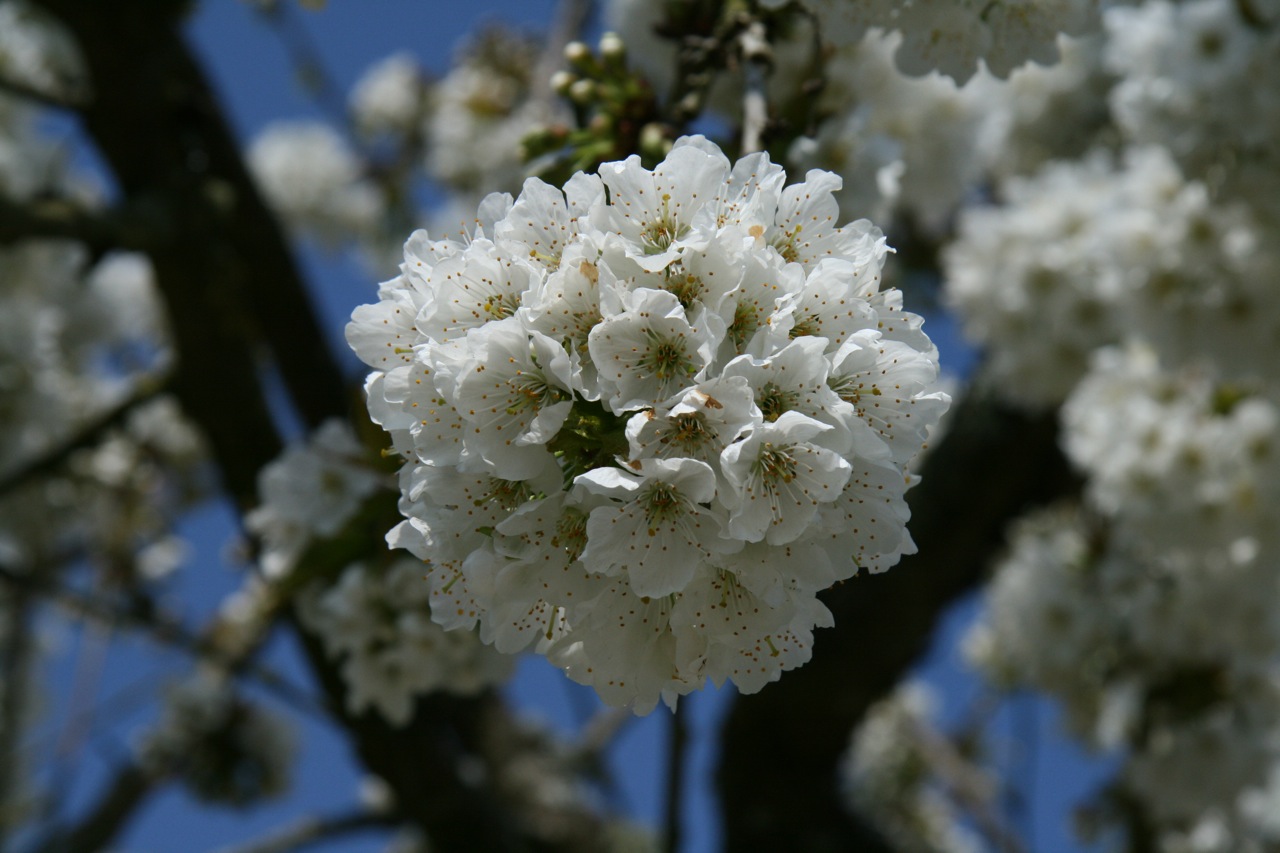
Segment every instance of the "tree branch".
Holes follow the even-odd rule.
[[[61,96],[33,86],[25,82],[0,74],[0,91],[16,97],[45,107],[62,110],[77,110],[83,108],[88,102],[88,97],[79,95]]]
[[[35,846],[33,853],[96,853],[108,847],[146,799],[155,789],[160,779],[130,763],[118,770],[113,777],[103,788],[103,794],[85,817],[72,828],[57,829]]]
[[[0,624],[3,628],[0,638],[0,708],[0,842],[4,838],[11,822],[9,818],[15,797],[16,777],[20,765],[17,754],[19,734],[22,730],[22,713],[27,694],[31,660],[31,607],[30,596],[25,589],[11,590],[9,595],[0,595]]]
[[[262,688],[297,710],[328,720],[316,698],[274,670],[251,662],[245,654],[230,652],[217,642],[219,623],[217,617],[202,634],[194,633],[177,621],[128,609],[113,607],[103,601],[101,596],[84,593],[0,565],[0,582],[25,594],[41,595],[82,617],[113,626],[121,626],[146,633],[153,640],[191,655],[201,660],[223,666],[258,683]]]
[[[209,86],[178,31],[184,4],[139,0],[91,5],[74,0],[39,0],[76,37],[97,95],[81,113],[84,125],[112,169],[126,201],[152,200],[168,212],[170,239],[149,250],[174,325],[179,357],[177,388],[187,410],[207,432],[229,487],[242,503],[251,500],[257,470],[278,453],[279,443],[263,402],[254,353],[264,344],[279,368],[291,399],[305,422],[313,427],[329,417],[345,415],[349,405],[344,379],[327,345],[316,313],[278,223],[265,204],[243,162],[238,145]]]
[[[224,848],[219,853],[290,853],[316,843],[327,842],[342,836],[386,825],[387,821],[385,816],[362,809],[353,813],[323,818],[305,818],[262,839],[247,844]]]
[[[1027,847],[992,807],[993,789],[992,781],[965,759],[948,737],[920,721],[908,720],[911,736],[950,800],[972,820],[978,831],[990,841],[993,849],[1005,853],[1027,853]]]
[[[8,244],[32,238],[70,239],[82,242],[95,251],[114,249],[145,249],[154,242],[157,232],[163,233],[164,217],[136,210],[92,211],[69,199],[40,198],[19,202],[0,196],[0,244]]]
[[[754,19],[741,33],[738,40],[742,56],[744,83],[742,143],[741,155],[763,150],[763,136],[768,120],[768,108],[766,92],[767,73],[772,60],[764,23]]]
[[[78,433],[11,470],[0,473],[0,495],[22,487],[36,478],[51,473],[59,468],[76,451],[91,447],[101,442],[108,432],[123,425],[131,412],[139,406],[169,391],[169,383],[164,376],[138,381],[137,393],[100,413],[83,426]]]

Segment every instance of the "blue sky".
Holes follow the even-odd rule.
[[[299,724],[301,747],[294,790],[282,800],[244,811],[204,808],[175,788],[150,802],[117,848],[132,853],[215,850],[251,840],[303,817],[346,811],[356,802],[359,776],[340,731],[271,703]],[[459,41],[486,19],[535,28],[545,26],[554,8],[553,0],[514,0],[466,5],[401,0],[331,0],[323,12],[298,14],[344,90],[368,65],[394,51],[409,50],[431,71],[444,73]],[[158,653],[139,641],[70,632],[60,638],[63,650],[51,675],[51,734],[86,700],[95,708],[95,727],[86,732],[82,744],[93,757],[87,774],[70,781],[66,804],[71,808],[91,797],[113,759],[128,747],[129,733],[147,722],[148,711],[134,707],[134,698],[187,671],[190,661],[169,653]],[[207,0],[199,5],[188,32],[226,104],[235,127],[246,141],[272,119],[320,116],[318,108],[298,83],[278,39],[242,0]],[[1017,700],[1001,722],[1015,744],[1030,727],[1040,748],[1008,757],[1033,797],[1024,823],[1035,835],[1035,851],[1076,851],[1063,820],[1070,804],[1098,781],[1098,768],[1062,741],[1055,712],[1043,702]],[[193,559],[174,582],[173,600],[184,602],[193,625],[240,582],[224,555],[235,536],[235,521],[228,506],[212,504],[191,515],[182,531],[192,542]],[[660,818],[667,715],[662,710],[626,726],[611,756],[619,789],[618,806],[640,821],[654,823]],[[705,691],[690,698],[693,742],[685,816],[686,851],[715,850],[718,835],[709,787],[714,758],[710,737],[732,691]],[[340,331],[354,306],[373,299],[376,285],[353,260],[307,251],[300,258],[317,292],[333,347],[346,355]],[[538,658],[523,662],[509,693],[519,706],[554,727],[569,730],[585,708],[598,707],[590,691],[570,683]],[[971,598],[948,618],[920,672],[945,696],[944,715],[953,720],[979,690],[960,662],[957,642],[979,605]],[[307,680],[291,643],[278,637],[269,649],[267,661],[300,684]],[[332,853],[381,850],[386,837],[367,834],[312,848]],[[943,322],[934,319],[930,328],[956,363],[968,360]],[[84,660],[102,656],[99,676],[87,680]],[[347,363],[353,377],[360,369],[352,357]]]

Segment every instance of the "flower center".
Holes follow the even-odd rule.
[[[799,394],[793,390],[785,389],[772,382],[768,382],[756,393],[756,401],[765,420],[771,422],[775,421],[784,413],[796,408],[799,401]]]
[[[493,504],[506,512],[512,512],[531,498],[541,496],[532,489],[529,483],[522,481],[513,481],[496,478],[489,478],[487,494],[475,500],[472,504],[480,508],[486,504]]]
[[[640,498],[645,507],[646,518],[651,526],[677,521],[684,517],[687,511],[687,501],[675,487],[665,482],[656,481],[651,483]]]
[[[755,463],[755,470],[767,486],[771,486],[779,481],[783,483],[790,483],[796,475],[797,465],[794,459],[788,451],[789,447],[776,447],[771,442],[764,443]]]
[[[741,353],[746,344],[759,328],[760,324],[760,313],[758,307],[752,303],[744,300],[738,302],[735,307],[733,320],[728,329],[728,336],[733,341],[736,352]]]
[[[579,558],[587,543],[586,527],[587,523],[587,515],[574,508],[568,507],[556,522],[556,531],[551,540],[552,547],[563,550],[570,562],[575,561]]]
[[[692,455],[713,439],[713,435],[707,427],[703,416],[697,412],[678,415],[671,419],[671,426],[660,439],[661,443],[670,447],[683,455]]]
[[[662,212],[656,219],[650,222],[642,229],[640,237],[645,249],[645,253],[649,255],[665,252],[673,244],[690,230],[688,226],[680,223],[670,209],[670,194],[662,194]]]
[[[648,334],[649,346],[637,365],[651,375],[662,381],[683,376],[688,376],[697,372],[697,367],[687,351],[682,334],[670,339],[650,330]]]
[[[569,394],[559,387],[549,384],[542,376],[522,372],[510,379],[507,384],[511,391],[506,410],[506,415],[513,416],[532,410],[537,411],[570,398]]]
[[[665,289],[675,295],[686,310],[702,295],[706,288],[704,282],[697,276],[687,273],[680,264],[676,263],[666,269]]]
[[[508,292],[489,294],[481,308],[485,312],[487,320],[498,320],[507,318],[514,315],[516,311],[520,306],[520,298],[518,294]]]

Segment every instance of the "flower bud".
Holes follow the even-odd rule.
[[[625,60],[626,50],[624,42],[618,34],[612,32],[608,32],[602,35],[599,44],[599,51],[603,60],[612,65],[621,66]]]
[[[580,41],[574,41],[565,46],[564,54],[565,59],[572,65],[582,67],[589,67],[592,63],[593,57],[590,48],[584,43]]]
[[[558,70],[550,77],[550,85],[553,91],[562,96],[568,96],[570,88],[578,79],[573,73],[566,70]]]
[[[593,80],[586,79],[576,79],[569,87],[568,92],[568,96],[574,103],[585,106],[590,103],[595,99],[596,91],[596,86]]]

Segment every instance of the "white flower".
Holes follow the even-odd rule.
[[[330,657],[342,657],[341,674],[347,686],[346,705],[353,714],[373,707],[395,725],[408,723],[417,697],[436,689],[464,695],[505,679],[510,670],[510,659],[485,646],[472,631],[448,631],[431,620],[430,587],[422,582],[423,565],[417,560],[401,558],[384,567],[359,562],[346,568],[336,583],[325,591],[313,586],[301,597],[300,613],[308,629],[320,636]]]
[[[717,150],[709,151],[707,146],[695,143],[676,147],[653,172],[643,169],[636,154],[625,161],[601,164],[600,175],[610,192],[610,204],[596,207],[592,223],[601,228],[618,232],[627,242],[627,254],[648,272],[661,270],[677,259],[684,247],[699,248],[705,246],[709,235],[702,229],[693,229],[695,216],[709,203],[714,203],[729,174],[728,160]]]
[[[820,504],[835,501],[850,476],[850,464],[834,452],[813,444],[808,440],[833,428],[795,411],[787,411],[774,421],[755,426],[744,440],[730,445],[722,454],[723,471],[732,491],[721,497],[729,510],[729,533],[750,543],[766,539],[771,544],[782,544],[798,538],[810,524]]]
[[[629,420],[627,430],[632,459],[686,457],[699,460],[715,466],[722,452],[745,431],[763,420],[751,389],[743,377],[726,375],[689,388],[658,407],[638,413]]]
[[[715,493],[715,475],[709,465],[692,459],[654,459],[633,463],[635,475],[618,468],[594,470],[575,478],[575,486],[588,493],[613,498],[615,502],[592,509],[586,526],[588,543],[581,557],[588,569],[605,574],[626,573],[637,595],[655,597],[678,592],[687,585],[696,566],[718,551],[730,549],[730,543],[721,541],[722,516],[700,506],[711,501]]]
[[[481,327],[490,322],[513,316],[521,304],[522,296],[530,287],[538,272],[523,262],[511,260],[499,256],[493,243],[486,239],[476,238],[464,250],[441,261],[432,267],[426,279],[425,301],[416,320],[416,327],[431,340],[442,342],[461,337],[468,329]]]
[[[558,431],[572,408],[572,373],[569,357],[558,343],[540,332],[527,330],[518,319],[512,318],[475,329],[465,337],[465,359],[443,395],[467,421],[464,438],[491,468],[515,479],[531,475],[546,464],[544,446]]]
[[[617,414],[663,401],[700,379],[711,360],[715,342],[706,324],[692,325],[674,293],[646,288],[619,294],[622,310],[605,318],[590,332],[587,347],[599,373],[608,406]]]
[[[1002,78],[1027,61],[1048,64],[1058,60],[1056,39],[1060,32],[1077,36],[1096,25],[1098,0],[905,0],[867,0],[851,4],[842,0],[803,0],[822,19],[824,36],[838,44],[850,44],[862,38],[871,27],[899,30],[904,37],[895,57],[902,72],[921,76],[937,69],[962,85],[971,78],[983,60],[990,71]]]

